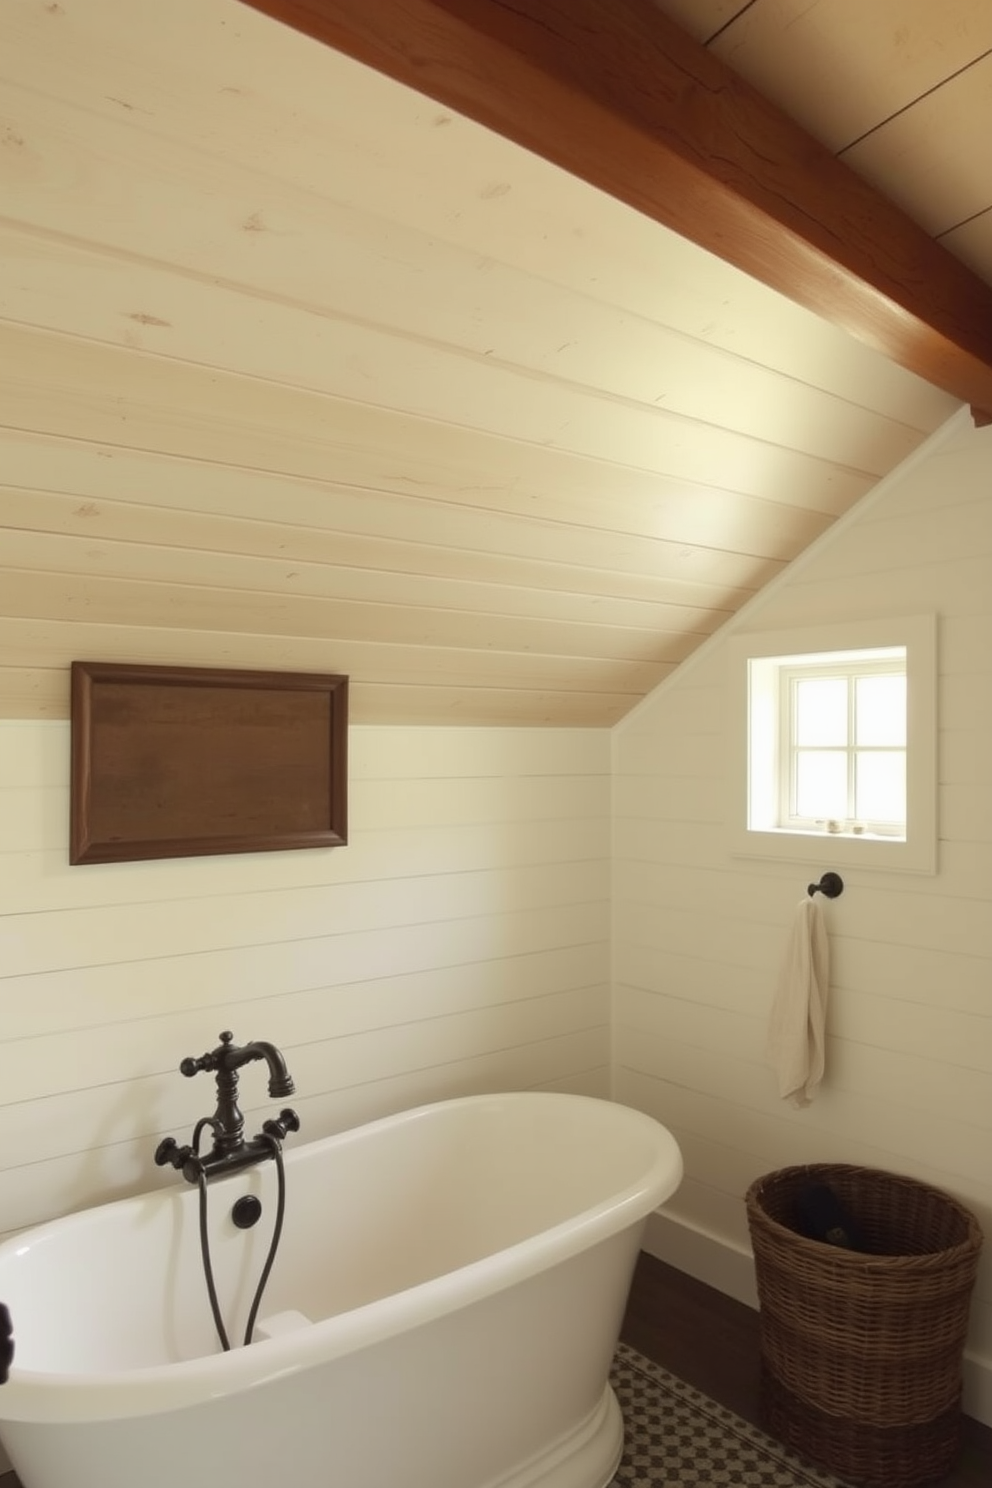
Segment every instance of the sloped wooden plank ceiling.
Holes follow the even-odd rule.
[[[80,658],[348,671],[356,721],[606,725],[617,719],[973,394],[949,393],[598,188],[462,115],[231,0],[117,0],[16,0],[5,9],[0,75],[0,710],[10,716],[66,716],[69,660]],[[776,76],[798,67],[782,6],[759,0],[747,7],[692,6],[708,51],[718,55],[749,16],[780,12],[741,54],[777,52]],[[927,46],[964,68],[969,8],[954,0]],[[853,141],[831,112],[845,91],[830,79],[831,151]],[[991,282],[992,248],[984,259],[972,218],[969,266]],[[874,20],[864,31],[887,77],[893,69]],[[934,73],[916,64],[909,87],[935,88]],[[960,222],[943,239],[964,260]],[[952,149],[954,109],[940,124]],[[894,22],[903,0],[879,0]]]
[[[398,0],[244,0],[251,5],[464,113],[588,181],[846,329],[906,367],[985,412],[992,409],[992,290],[867,181],[665,15],[653,0]]]

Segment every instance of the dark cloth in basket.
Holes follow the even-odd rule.
[[[848,1206],[843,1203],[833,1188],[824,1183],[810,1182],[799,1187],[796,1198],[800,1232],[811,1239],[850,1250],[865,1252],[868,1247],[857,1223]]]

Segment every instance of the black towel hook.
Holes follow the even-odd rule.
[[[842,878],[835,872],[827,872],[822,875],[820,882],[808,884],[808,894],[811,898],[816,892],[821,892],[828,898],[833,899],[839,897],[843,891],[844,886]]]

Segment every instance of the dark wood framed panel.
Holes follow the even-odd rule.
[[[137,665],[76,661],[71,668],[71,754],[70,863],[78,864],[338,846],[347,842],[347,736],[348,678],[340,675]]]

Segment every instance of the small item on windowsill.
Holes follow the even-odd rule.
[[[799,1216],[801,1232],[808,1238],[843,1249],[864,1251],[868,1248],[860,1234],[856,1223],[836,1194],[827,1184],[811,1182],[801,1187],[796,1196],[796,1204]]]

